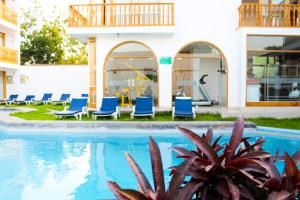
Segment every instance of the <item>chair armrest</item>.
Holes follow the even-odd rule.
[[[69,106],[65,106],[64,109],[64,111],[67,111],[69,108]]]
[[[133,106],[132,113],[133,115],[135,112],[135,106]]]
[[[87,107],[83,107],[82,109],[82,113],[85,114],[87,113]]]

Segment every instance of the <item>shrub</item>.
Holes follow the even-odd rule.
[[[299,198],[300,184],[300,173],[296,165],[300,163],[300,149],[296,154],[291,157],[286,153],[284,154],[285,167],[283,174],[279,173],[274,163],[282,157],[277,154],[274,156],[263,150],[262,146],[264,139],[258,139],[251,145],[248,138],[243,137],[244,123],[241,119],[235,122],[230,141],[224,144],[220,144],[221,135],[213,142],[213,132],[210,128],[205,135],[200,136],[190,130],[184,128],[178,127],[179,131],[191,141],[195,144],[195,150],[189,150],[179,147],[172,148],[177,152],[177,157],[185,160],[178,166],[171,167],[171,179],[168,189],[165,189],[165,185],[162,161],[160,150],[155,142],[151,137],[149,142],[153,176],[154,190],[138,165],[130,155],[126,153],[126,157],[133,171],[137,178],[139,191],[123,189],[115,182],[109,182],[108,185],[118,200],[169,200],[173,199],[178,200],[200,199],[213,200],[229,199],[236,200],[240,199],[251,200],[261,199],[272,200],[287,200]]]

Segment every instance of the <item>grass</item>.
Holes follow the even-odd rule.
[[[27,107],[37,109],[29,112],[16,112],[9,114],[12,116],[27,120],[59,120],[53,114],[49,114],[50,110],[56,110],[60,111],[64,109],[62,105],[36,105],[24,106],[23,107]],[[293,129],[300,130],[300,118],[283,119],[267,118],[248,118],[247,121],[253,122],[260,126],[267,126],[279,128]],[[155,119],[147,117],[131,119],[129,113],[122,113],[121,118],[118,119],[118,121],[162,121],[164,122],[169,121],[173,121],[172,118],[171,112],[164,112],[160,113],[156,113]],[[196,120],[189,118],[183,118],[173,120],[175,121],[233,121],[237,118],[232,117],[228,118],[222,118],[220,114],[198,114]],[[113,119],[108,117],[109,118],[98,118],[98,121],[107,121]],[[82,120],[85,121],[90,121],[93,119],[90,117],[84,116]],[[75,118],[65,118],[62,120],[75,120]],[[22,107],[17,105],[12,107]]]
[[[250,118],[246,120],[249,121],[256,123],[257,126],[265,126],[278,128],[291,129],[300,130],[300,118],[287,118],[283,119],[267,118]]]

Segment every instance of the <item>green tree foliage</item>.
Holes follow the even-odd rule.
[[[51,19],[46,19],[42,17],[42,12],[41,8],[38,3],[35,2],[34,5],[26,10],[22,10],[21,25],[21,64],[87,64],[86,45],[77,40],[66,33],[66,27],[67,21],[62,13],[58,13]]]

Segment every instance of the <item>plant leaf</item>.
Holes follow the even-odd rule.
[[[225,179],[227,183],[229,190],[231,194],[232,200],[239,200],[240,196],[239,186],[238,188],[238,186],[234,184],[232,180],[226,176],[224,176]]]
[[[294,160],[297,166],[298,165],[300,164],[300,148],[292,157]]]
[[[163,166],[162,162],[161,153],[157,144],[153,139],[154,138],[150,137],[149,148],[150,146],[150,154],[152,166],[152,171],[154,184],[155,190],[158,194],[164,193],[165,191],[165,184],[164,177]]]
[[[153,191],[149,182],[145,175],[133,158],[126,152],[125,151],[125,156],[129,164],[137,179],[138,183],[140,189],[143,194],[147,194],[149,190]]]
[[[226,162],[230,162],[233,158],[236,150],[240,144],[242,140],[243,136],[244,124],[244,122],[239,120],[235,122],[232,133],[231,137],[228,148],[229,146],[228,154],[226,156]]]
[[[205,136],[206,142],[209,144],[213,143],[212,142],[213,136],[213,132],[212,128],[209,128]]]
[[[117,183],[109,181],[107,184],[110,189],[114,195],[118,200],[129,200],[121,194],[121,190],[122,190]]]
[[[264,183],[263,187],[267,188],[271,190],[279,190],[281,185],[281,183],[278,179],[274,178],[270,178],[269,180]]]
[[[201,186],[203,186],[203,183],[200,183],[195,181],[191,181],[189,182],[181,189],[180,193],[176,196],[174,200],[188,200],[192,199],[193,195],[198,191]]]
[[[173,175],[170,182],[166,197],[166,199],[171,199],[175,196],[177,196],[180,190],[182,184],[184,180],[189,169],[194,161],[195,158],[192,158],[185,161],[176,168],[176,170]]]
[[[298,172],[297,166],[293,159],[285,152],[284,158],[285,162],[285,169],[284,169],[286,174],[288,178],[292,179],[297,176]]]
[[[258,139],[254,144],[249,147],[247,147],[239,152],[240,153],[237,153],[235,157],[239,157],[243,155],[247,152],[249,152],[249,151],[257,146],[258,146],[264,143],[265,141],[262,139]]]
[[[120,194],[127,198],[127,200],[148,200],[148,198],[141,193],[133,190],[122,190],[124,189],[120,190]]]
[[[241,158],[246,158],[257,159],[261,159],[270,158],[271,156],[270,154],[264,151],[253,151],[255,152],[250,152],[241,156]]]
[[[241,158],[231,161],[228,165],[227,163],[226,167],[229,166],[237,169],[241,169],[245,171],[252,171],[257,172],[264,173],[266,172],[265,168],[260,165],[260,164],[255,161],[257,160],[246,158]]]
[[[291,196],[291,192],[290,194],[289,192],[284,190],[285,191],[277,192],[273,192],[269,195],[267,200],[286,200]]]
[[[219,180],[216,184],[216,188],[219,194],[220,193],[223,197],[223,199],[230,199],[230,192],[228,186],[225,181],[221,180]]]
[[[192,157],[195,156],[195,153],[192,152],[185,149],[181,147],[172,147],[173,150],[182,156],[188,157]]]
[[[252,160],[257,163],[266,170],[268,174],[269,174],[271,178],[274,178],[278,180],[281,180],[281,176],[278,170],[275,165],[272,161],[273,160],[270,159],[262,161],[258,160]]]
[[[218,157],[217,155],[211,146],[203,139],[193,132],[187,129],[179,127],[177,127],[181,132],[184,135],[192,141],[208,158],[212,163],[217,163],[218,161]]]
[[[243,170],[239,169],[238,171],[246,177],[251,181],[254,182],[259,185],[263,185],[263,183],[259,180],[254,177],[254,176],[247,172]]]
[[[253,196],[249,190],[245,187],[241,186],[240,189],[240,194],[243,198],[244,197],[249,200],[255,200],[254,196]]]
[[[218,137],[214,142],[212,146],[214,149],[218,147],[219,146],[221,145],[218,145],[218,143],[223,136],[222,135]]]

